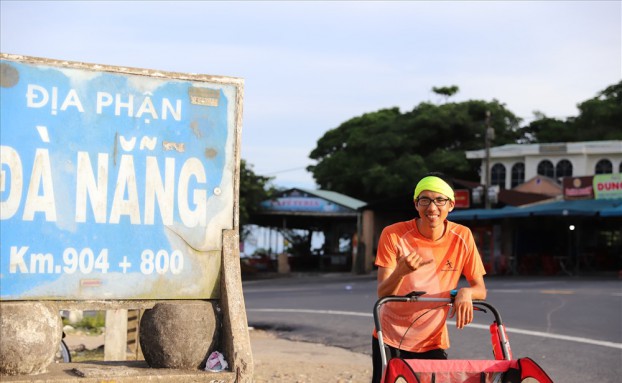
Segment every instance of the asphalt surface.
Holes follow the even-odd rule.
[[[528,356],[536,361],[557,381],[570,383],[587,381],[618,382],[622,372],[622,281],[615,276],[577,277],[560,276],[547,278],[533,277],[487,277],[488,296],[487,300],[498,308],[506,324],[515,358]],[[347,274],[302,274],[263,280],[247,280],[243,282],[249,325],[274,331],[283,338],[331,345],[370,355],[371,350],[372,308],[376,298],[375,290],[376,286],[375,275],[358,276]],[[453,359],[492,359],[488,326],[492,319],[483,314],[476,316],[475,322],[464,330],[458,330],[450,325],[451,348],[448,355]]]

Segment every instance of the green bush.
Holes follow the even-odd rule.
[[[105,326],[105,311],[98,311],[91,315],[87,315],[83,316],[82,320],[76,323],[69,323],[69,320],[67,318],[63,318],[63,325],[69,325],[73,327],[77,330],[83,330],[89,333],[94,333],[99,334]]]

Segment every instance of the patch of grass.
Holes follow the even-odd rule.
[[[75,351],[71,351],[72,358],[72,362],[76,362],[99,361],[104,361],[104,350],[103,346],[93,350]]]
[[[97,335],[102,333],[102,330],[105,326],[105,311],[97,311],[92,315],[85,315],[82,320],[76,323],[70,323],[67,318],[63,318],[63,325],[69,325],[73,327],[77,330],[83,331],[89,334]]]

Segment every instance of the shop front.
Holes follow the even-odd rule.
[[[450,212],[449,219],[469,226],[473,231],[487,271],[492,274],[553,275],[584,275],[594,273],[616,273],[622,270],[622,199],[588,199],[584,200],[563,200],[520,207],[507,207],[499,209],[474,209]]]

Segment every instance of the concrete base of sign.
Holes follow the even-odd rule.
[[[56,383],[143,383],[151,382],[172,383],[195,383],[199,382],[212,383],[229,383],[252,382],[252,377],[244,379],[241,374],[232,371],[220,372],[210,372],[195,370],[161,369],[150,368],[145,361],[126,361],[122,362],[104,362],[56,363],[51,364],[45,373],[35,376],[22,375],[14,376],[0,376],[0,382],[5,383],[31,383],[35,382]]]
[[[0,341],[0,364],[11,366],[11,373],[19,373],[24,375],[10,375],[6,369],[0,369],[0,381],[15,383],[37,382],[58,383],[99,383],[103,382],[130,383],[160,382],[175,383],[201,382],[224,383],[251,383],[253,379],[253,363],[242,287],[239,254],[239,236],[237,230],[223,230],[223,258],[220,283],[221,299],[217,301],[165,301],[154,304],[149,301],[111,302],[104,301],[78,302],[0,302],[2,329]],[[223,372],[207,372],[200,369],[194,364],[188,368],[152,368],[146,361],[122,361],[63,363],[50,363],[53,356],[45,356],[58,350],[62,332],[62,325],[58,311],[75,309],[114,310],[125,307],[153,309],[160,304],[168,308],[156,317],[165,318],[166,326],[173,326],[175,321],[193,320],[202,315],[207,316],[197,322],[182,325],[190,331],[170,341],[162,340],[164,345],[179,344],[184,346],[173,346],[178,350],[200,349],[201,360],[198,365],[207,357],[212,348],[218,347],[230,366]],[[45,331],[37,330],[45,318],[55,318],[58,327]],[[28,367],[30,358],[46,361],[42,373]],[[19,335],[39,339],[43,346],[21,345],[27,343]],[[140,338],[142,343],[146,334],[153,333],[141,320]],[[196,346],[201,341],[213,342],[217,338],[221,343],[217,345],[211,344]],[[206,329],[207,322],[215,324],[213,330]],[[221,306],[221,318],[215,309],[217,304]],[[150,347],[142,344],[145,359],[147,359],[145,348]],[[177,331],[166,329],[165,333]],[[15,353],[16,346],[20,354]],[[15,366],[15,359],[20,360]]]
[[[106,326],[105,338],[104,361],[121,361],[126,360],[128,344],[127,341],[127,334],[128,320],[127,309],[106,310],[105,326]]]
[[[253,361],[247,323],[247,319],[242,288],[239,251],[239,235],[237,230],[223,230],[223,244],[222,289],[222,307],[224,315],[223,326],[223,336],[225,355],[230,365],[230,370],[236,372],[236,383],[248,383],[253,382]]]
[[[172,303],[158,303],[151,309],[145,311],[140,323],[140,345],[146,361],[152,368],[195,369],[203,369],[206,361],[211,352],[216,350],[218,343],[219,335],[217,330],[221,327],[221,322],[218,316],[218,309],[215,302],[205,301],[188,301]]]
[[[53,360],[56,353],[59,348],[62,335],[62,323],[59,312],[42,303],[36,302],[0,302],[0,374],[11,375],[33,375],[43,373]]]

